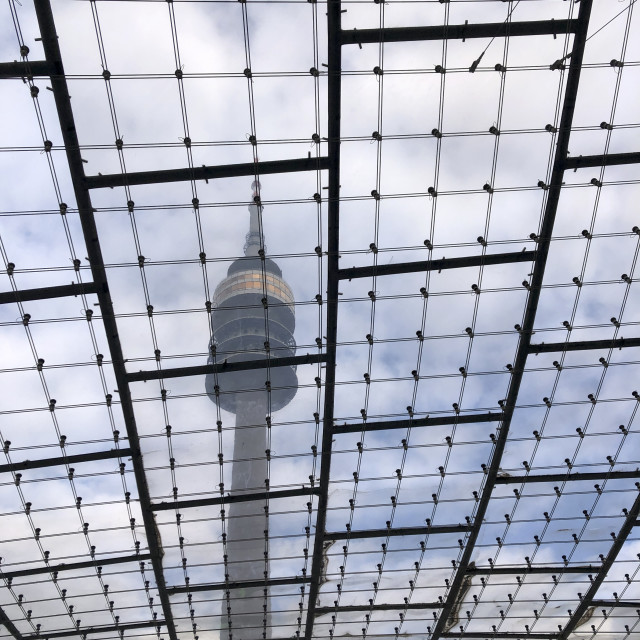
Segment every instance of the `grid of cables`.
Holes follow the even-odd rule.
[[[7,182],[1,199],[0,393],[0,638],[314,638],[527,638],[544,640],[640,638],[640,471],[638,430],[640,342],[638,175],[640,36],[635,0],[544,2],[518,0],[375,2],[87,0],[72,6],[9,1],[2,12],[0,88],[7,96],[0,155]],[[259,315],[265,348],[246,352],[261,385],[224,389],[238,353],[220,347],[211,319],[220,306],[228,313]],[[251,208],[257,214],[259,303],[216,303],[216,288],[243,256]],[[265,423],[238,426],[217,395],[233,395],[235,405],[264,398]],[[276,368],[297,365],[295,398],[282,409],[272,402]],[[264,483],[243,494],[232,485],[232,470],[254,461],[266,468]],[[274,345],[282,306],[295,311],[295,359]],[[265,434],[265,454],[247,461],[236,443],[261,428]],[[245,523],[242,542],[260,561],[234,556],[232,534]],[[250,501],[261,515],[259,527],[236,506]],[[262,613],[261,624],[243,628],[246,607]],[[268,261],[276,262],[294,300],[278,285]],[[204,374],[212,376],[216,399],[205,390]]]

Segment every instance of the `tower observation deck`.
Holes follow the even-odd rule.
[[[250,222],[243,256],[229,266],[227,276],[216,288],[211,322],[213,337],[210,360],[215,352],[217,362],[237,362],[295,355],[296,345],[293,337],[295,326],[294,297],[277,264],[265,256],[265,248],[260,226],[261,205],[259,199],[259,182],[253,182],[253,202],[249,206]],[[224,410],[235,414],[234,447],[230,495],[252,492],[264,492],[268,484],[267,447],[267,416],[287,405],[296,394],[298,382],[295,367],[267,367],[245,371],[231,372],[207,376],[205,383],[208,396]],[[269,578],[268,560],[265,555],[269,523],[262,500],[232,503],[227,508],[227,573],[230,582],[262,581]],[[223,601],[221,613],[221,638],[225,640],[253,640],[270,637],[271,621],[268,588],[256,587],[231,589]]]

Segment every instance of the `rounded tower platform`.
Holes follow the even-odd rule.
[[[230,266],[226,277],[217,287],[214,296],[211,322],[217,363],[230,363],[266,359],[268,355],[277,358],[295,356],[296,346],[294,337],[295,323],[294,295],[282,276],[282,272],[274,261],[265,257],[259,226],[259,214],[262,209],[257,191],[258,183],[253,182],[254,203],[249,206],[250,228],[244,249],[245,257],[235,260]],[[276,411],[286,406],[296,394],[298,382],[295,367],[274,367],[268,371],[264,368],[218,374],[219,395],[214,394],[215,378],[211,373],[206,378],[206,392],[226,411],[237,413],[239,404],[243,401],[242,391],[265,390],[268,378],[271,388],[271,411]],[[212,353],[208,362],[214,362]]]

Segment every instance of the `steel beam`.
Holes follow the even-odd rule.
[[[440,633],[441,637],[450,638],[458,638],[462,640],[466,638],[484,640],[504,639],[523,640],[555,640],[559,637],[558,633],[551,632],[543,633],[529,632],[531,633],[521,632],[495,632],[492,630],[484,632],[454,632],[452,631]]]
[[[447,593],[445,604],[440,613],[430,640],[440,640],[452,612],[460,600],[468,569],[489,504],[499,471],[524,374],[542,286],[564,175],[564,163],[567,156],[569,143],[592,4],[592,0],[581,0],[573,47],[569,59],[570,63],[555,147],[552,171],[539,233],[539,241],[518,344],[504,410],[503,420],[494,446],[480,500],[475,511],[473,525],[458,563],[458,567]]]
[[[592,600],[591,605],[597,608],[599,607],[606,608],[629,608],[640,609],[640,601],[609,600]]]
[[[459,524],[455,525],[442,525],[407,527],[399,527],[379,529],[325,532],[323,536],[325,540],[359,539],[383,537],[409,536],[416,535],[423,536],[429,534],[461,533],[467,531],[469,527],[466,525]]]
[[[631,471],[588,472],[584,473],[577,472],[569,474],[565,473],[508,476],[504,475],[496,477],[495,485],[531,483],[539,483],[556,482],[575,481],[612,480],[621,479],[640,478],[640,470],[634,470]]]
[[[341,40],[341,0],[327,0],[327,119],[329,168],[328,177],[327,236],[327,283],[326,326],[327,361],[326,368],[320,462],[320,475],[319,484],[321,491],[318,502],[311,566],[311,578],[307,602],[307,612],[304,631],[304,640],[311,640],[322,577],[326,571],[324,555],[324,533],[326,529],[333,439],[333,428],[335,405],[336,361],[339,279],[340,167],[341,117],[341,77],[342,71]]]
[[[635,347],[640,346],[640,338],[621,338],[615,339],[567,342],[530,344],[527,352],[535,354],[557,352],[586,350],[605,349],[621,349],[627,347]]]
[[[3,625],[15,640],[24,640],[24,638],[15,625],[11,620],[6,614],[4,610],[0,606],[0,624]]]
[[[316,617],[327,614],[342,613],[364,612],[385,611],[425,610],[436,609],[440,608],[442,604],[438,602],[430,603],[410,603],[396,604],[352,605],[328,607],[316,607],[315,613]]]
[[[104,558],[72,563],[63,563],[59,564],[20,570],[0,572],[1,578],[15,578],[34,575],[58,573],[62,571],[70,571],[88,568],[144,561],[152,558],[149,553],[109,558]]]
[[[610,166],[619,165],[640,163],[640,152],[631,152],[627,153],[618,153],[603,155],[596,155],[572,157],[565,158],[565,170],[585,168],[589,167],[596,168],[604,166]]]
[[[112,301],[107,284],[107,278],[92,203],[86,184],[84,170],[68,87],[65,76],[50,0],[40,0],[34,4],[46,59],[53,67],[51,83],[74,192],[93,279],[98,286],[98,299],[120,400],[122,413],[130,446],[133,452],[132,461],[154,577],[159,594],[163,614],[170,640],[178,640],[162,568],[162,547],[154,517],[150,509],[150,495],[140,450],[140,441],[135,419],[131,394],[126,378],[126,369]]]
[[[0,465],[0,472],[11,472],[69,464],[75,464],[85,462],[111,459],[132,456],[134,452],[129,448],[123,448],[99,452],[56,457],[36,460],[29,460],[13,463]]]
[[[243,493],[235,495],[229,495],[222,497],[215,497],[167,502],[155,503],[151,505],[152,511],[162,511],[178,509],[202,507],[253,501],[262,501],[286,498],[301,497],[319,494],[319,487],[310,488],[294,489],[276,491]]]
[[[468,256],[453,258],[410,262],[404,263],[377,265],[340,269],[338,275],[341,280],[349,280],[360,278],[421,272],[494,265],[511,263],[532,262],[535,257],[535,251],[521,251],[509,253]]]
[[[308,354],[300,356],[263,358],[253,360],[226,362],[196,366],[134,372],[128,373],[126,377],[129,383],[134,382],[183,377],[201,375],[213,373],[219,374],[229,372],[292,366],[321,363],[326,362],[327,358],[326,354]]]
[[[459,424],[498,422],[502,420],[502,413],[490,413],[483,414],[475,414],[431,417],[385,421],[369,421],[361,423],[334,425],[332,432],[334,435],[341,434],[384,430],[412,428]]]
[[[596,595],[600,587],[605,580],[622,548],[635,525],[636,520],[640,514],[640,495],[638,495],[627,515],[623,524],[597,574],[571,616],[569,621],[558,636],[558,640],[565,640],[569,637],[579,624],[587,610],[592,606]]]
[[[354,44],[442,40],[504,37],[546,35],[562,35],[566,33],[574,33],[576,29],[576,20],[551,20],[469,24],[403,27],[376,29],[366,29],[341,32],[341,43],[345,45]]]
[[[45,60],[43,61],[17,61],[0,63],[0,79],[33,77],[40,76],[52,76],[56,71],[49,61]]]
[[[560,565],[558,566],[520,566],[516,567],[494,566],[485,566],[467,567],[466,572],[469,575],[516,575],[539,574],[550,574],[554,575],[571,574],[584,574],[595,573],[599,571],[599,567],[590,565],[578,566],[580,565],[568,566]]]
[[[88,283],[73,283],[66,285],[30,289],[17,291],[0,292],[0,304],[5,304],[15,302],[22,302],[47,299],[85,295],[97,293],[98,287],[97,283],[90,282]]]
[[[55,631],[51,632],[41,631],[37,634],[30,634],[22,636],[23,640],[52,640],[56,638],[72,637],[77,636],[84,637],[91,634],[114,632],[120,633],[122,638],[125,631],[138,629],[149,628],[157,629],[167,623],[161,620],[152,620],[147,622],[137,622],[125,624],[99,626],[91,627],[82,627],[61,631]]]
[[[167,170],[156,170],[123,174],[109,174],[84,177],[87,189],[108,188],[139,185],[189,181],[260,175],[320,170],[327,169],[329,165],[328,157],[306,158],[233,164],[207,167],[208,166]]]
[[[232,581],[222,583],[200,584],[191,584],[188,586],[180,586],[168,587],[168,591],[169,595],[176,595],[189,592],[190,593],[207,591],[222,591],[240,589],[263,588],[270,588],[279,586],[294,585],[303,585],[310,581],[309,577],[296,577],[287,578],[273,578],[266,580]]]

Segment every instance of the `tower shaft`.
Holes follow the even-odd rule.
[[[268,465],[265,451],[267,447],[267,430],[265,424],[265,416],[268,410],[268,400],[266,392],[244,393],[242,400],[237,403],[236,424],[234,435],[234,455],[231,490],[232,495],[265,490],[265,480],[268,476]],[[256,500],[230,504],[227,508],[228,517],[227,532],[228,573],[230,581],[265,580],[268,576],[268,566],[265,556],[267,549],[267,538],[264,533],[268,528],[268,517],[265,512],[265,502]],[[233,640],[256,640],[262,637],[266,627],[266,638],[270,637],[270,618],[267,586],[261,587],[231,589],[226,606],[230,606],[232,625],[231,629]],[[228,627],[221,637],[229,639]],[[223,625],[228,624],[228,616],[223,616]]]

